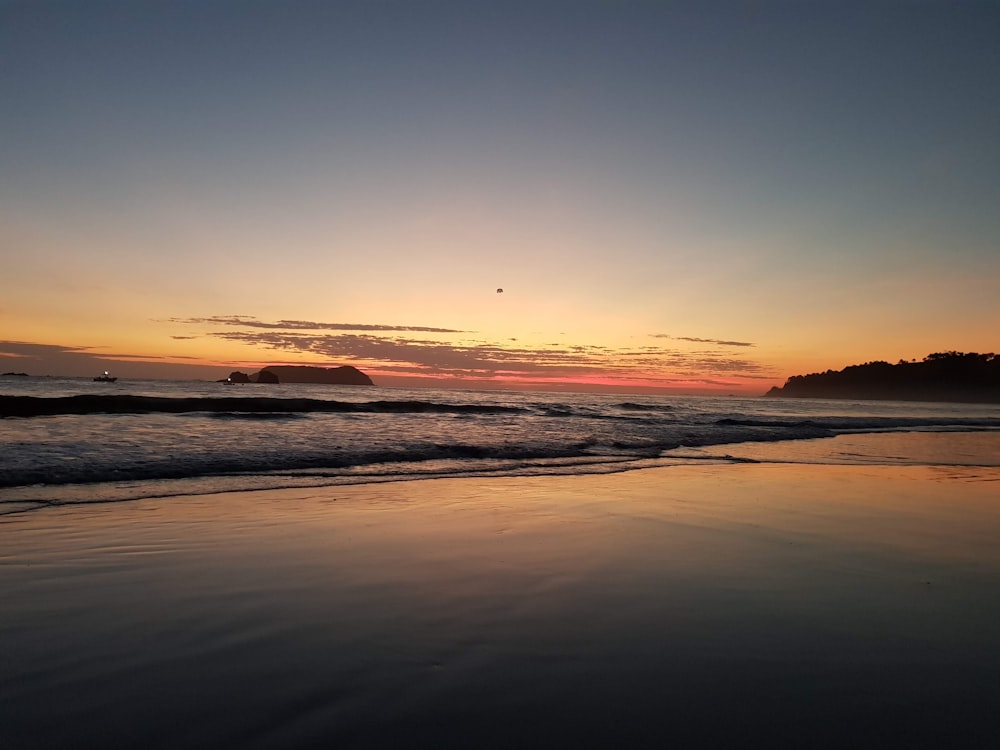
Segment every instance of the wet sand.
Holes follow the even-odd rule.
[[[436,480],[316,490],[275,491],[46,509],[0,518],[1,641],[0,748],[574,747],[999,747],[1000,735],[1000,470],[969,468],[727,465],[671,467],[606,476]]]

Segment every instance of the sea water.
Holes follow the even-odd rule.
[[[786,462],[1000,466],[1000,405],[976,404],[419,389],[291,384],[230,385],[200,381],[121,381],[101,384],[88,379],[10,377],[0,380],[0,513],[24,511],[47,505],[116,501],[233,491],[412,480],[433,477],[603,473],[694,462]],[[864,450],[853,449],[848,436],[861,433],[897,434],[905,432],[950,432],[954,449],[918,454],[889,439],[863,442]]]
[[[254,748],[513,747],[998,747],[1000,640],[998,633],[1000,420],[998,406],[497,392],[20,379],[2,384],[0,421],[0,578],[4,680],[0,696],[0,747]],[[376,482],[365,487],[191,496],[199,492]],[[479,475],[476,481],[418,481],[425,477]],[[556,479],[514,475],[585,474]]]

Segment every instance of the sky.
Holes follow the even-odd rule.
[[[758,394],[794,375],[876,360],[915,360],[937,351],[1000,352],[1000,4],[993,2],[655,2],[651,0],[455,2],[196,0],[0,0],[0,371],[87,376],[107,369],[122,377],[217,378],[271,363],[359,366],[379,385]]]

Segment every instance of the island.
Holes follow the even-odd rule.
[[[936,401],[978,403],[1000,403],[1000,355],[951,351],[929,354],[921,362],[900,360],[896,365],[881,360],[846,367],[842,370],[791,376],[782,387],[775,387],[766,392],[765,397],[818,398],[864,400]]]
[[[232,383],[263,383],[267,384],[292,383],[327,384],[332,385],[375,385],[370,377],[353,366],[343,366],[332,368],[309,366],[269,365],[250,375],[237,371],[232,372],[223,382]]]

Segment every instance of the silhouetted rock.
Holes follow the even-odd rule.
[[[24,372],[4,372],[0,376],[5,377],[28,377],[28,374]]]
[[[267,366],[258,373],[258,382],[307,383],[341,385],[373,385],[372,381],[366,374],[351,366],[344,366],[333,368],[325,368],[310,366]],[[264,376],[275,377],[274,381],[263,381]]]
[[[238,371],[234,371],[228,376],[228,381],[234,383],[247,383],[251,382],[249,375],[245,373]]]
[[[278,384],[280,381],[278,375],[266,368],[256,374],[254,378],[254,382],[268,384]]]
[[[816,398],[871,400],[943,401],[980,403],[1000,403],[1000,355],[952,352],[930,354],[920,362],[901,361],[894,365],[884,361],[877,361],[847,367],[842,370],[793,376],[787,380],[784,386],[773,388],[764,395],[771,397]]]

